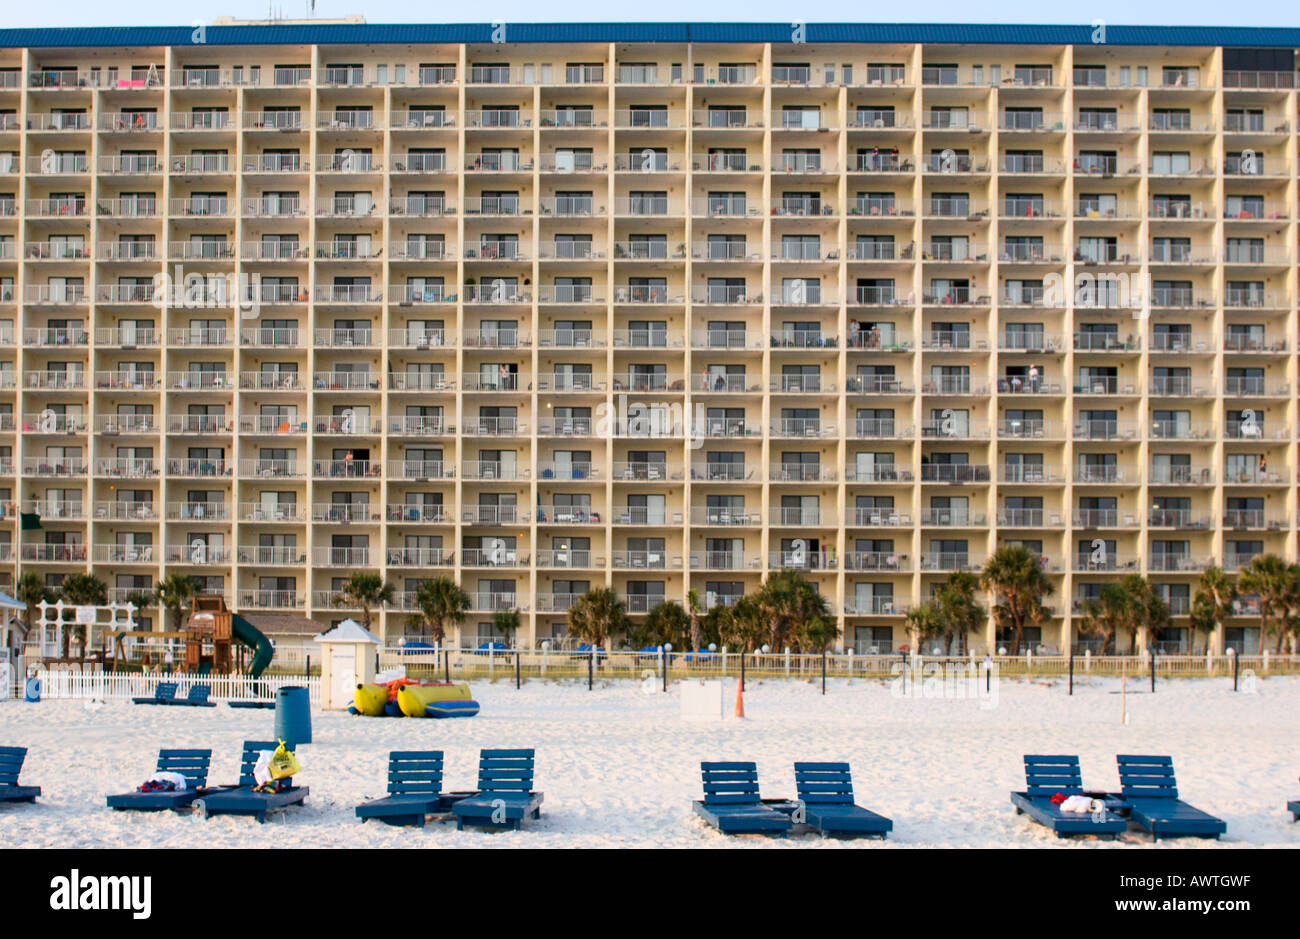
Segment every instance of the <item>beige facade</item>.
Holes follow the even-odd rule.
[[[828,597],[848,644],[866,653],[906,643],[902,615],[954,569],[976,570],[999,544],[1021,542],[1040,552],[1056,587],[1053,620],[1033,642],[1062,651],[1076,641],[1078,605],[1109,579],[1141,572],[1167,596],[1179,627],[1162,641],[1185,648],[1190,588],[1211,562],[1232,570],[1258,552],[1296,558],[1297,75],[1225,71],[1221,48],[1157,47],[561,43],[547,44],[0,49],[0,497],[42,516],[42,530],[6,531],[3,578],[34,569],[51,582],[88,566],[122,597],[177,569],[199,577],[240,611],[295,612],[329,623],[350,613],[332,601],[352,570],[380,570],[399,595],[375,625],[389,640],[402,632],[419,580],[449,573],[475,600],[462,640],[478,641],[493,609],[520,608],[527,644],[562,637],[568,603],[591,586],[612,585],[636,614],[695,589],[706,604],[731,602],[776,568],[800,567]],[[1226,641],[1258,647],[1257,619],[1243,614]],[[991,624],[975,649],[997,645]]]

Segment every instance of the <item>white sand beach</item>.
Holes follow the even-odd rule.
[[[150,775],[158,747],[212,747],[212,783],[234,783],[242,740],[272,737],[272,711],[137,706],[115,702],[96,707],[70,700],[0,703],[0,744],[30,748],[22,780],[45,790],[36,805],[0,805],[0,840],[8,847],[369,847],[434,845],[452,847],[682,847],[855,848],[1036,846],[1076,850],[1150,850],[1150,838],[1133,830],[1119,842],[1063,841],[1014,811],[1007,792],[1023,786],[1023,753],[1078,753],[1086,788],[1117,790],[1116,752],[1171,754],[1184,799],[1228,822],[1223,841],[1163,840],[1155,846],[1218,848],[1250,846],[1300,847],[1300,827],[1285,810],[1286,800],[1300,798],[1300,678],[1259,679],[1253,693],[1233,693],[1228,679],[1163,681],[1154,695],[1130,679],[1126,701],[1131,723],[1121,725],[1118,680],[1084,680],[1069,698],[1063,682],[1002,680],[993,709],[972,700],[899,698],[883,683],[832,681],[826,697],[815,682],[751,681],[745,692],[747,719],[707,723],[682,721],[677,692],[647,694],[637,683],[611,683],[589,692],[582,683],[473,684],[483,712],[471,720],[370,719],[339,712],[313,712],[314,743],[300,748],[300,782],[312,790],[305,806],[280,813],[263,826],[248,818],[112,812],[105,807],[105,795],[132,789]],[[764,796],[794,796],[794,760],[846,760],[851,762],[858,802],[895,820],[888,842],[823,840],[813,834],[780,839],[725,837],[707,828],[690,810],[700,793],[700,760],[756,760]],[[409,830],[355,820],[353,806],[384,791],[386,755],[390,749],[443,749],[448,790],[473,788],[481,747],[534,747],[537,753],[536,788],[546,793],[542,817],[519,832],[456,831],[453,822]],[[735,681],[726,685],[726,712],[730,715]]]

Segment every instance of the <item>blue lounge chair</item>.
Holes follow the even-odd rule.
[[[1295,800],[1287,802],[1287,810],[1291,812],[1293,816],[1293,821],[1300,821],[1300,800]]]
[[[458,830],[463,830],[465,823],[485,827],[520,829],[524,817],[539,818],[543,794],[532,790],[534,771],[534,749],[481,750],[477,792],[455,803],[451,809],[456,817]]]
[[[156,688],[153,696],[145,697],[135,697],[131,700],[137,705],[144,704],[173,704],[178,686],[177,682],[160,682]]]
[[[19,786],[18,780],[28,749],[21,747],[0,747],[0,802],[24,802],[33,803],[41,793],[40,786]]]
[[[1127,830],[1127,822],[1108,808],[1101,820],[1094,820],[1091,813],[1062,812],[1050,799],[1058,792],[1067,796],[1083,794],[1079,761],[1076,755],[1024,755],[1026,792],[1011,792],[1011,802],[1015,805],[1017,814],[1027,814],[1037,822],[1051,829],[1061,838],[1074,835],[1091,835],[1108,836],[1112,840]]]
[[[791,817],[761,803],[755,762],[701,762],[704,799],[693,803],[693,810],[710,825],[725,834],[764,834],[784,837],[792,826]]]
[[[205,707],[216,707],[215,702],[208,701],[211,690],[209,685],[200,683],[191,686],[186,698],[175,698],[164,703],[176,706]]]
[[[118,810],[153,811],[188,809],[205,791],[211,755],[211,749],[184,750],[180,749],[160,749],[155,772],[173,772],[184,776],[186,780],[185,790],[144,792],[136,791],[107,797],[107,807]]]
[[[373,817],[391,825],[413,825],[424,827],[427,815],[450,812],[454,802],[471,794],[467,793],[446,794],[441,791],[443,779],[443,751],[392,751],[389,755],[387,796],[356,806],[355,813],[363,822]]]
[[[194,804],[203,811],[205,820],[214,815],[226,814],[255,816],[260,823],[265,823],[267,811],[302,804],[309,793],[309,787],[295,785],[281,792],[256,792],[253,771],[261,751],[268,750],[274,751],[279,745],[275,742],[246,741],[243,745],[240,779],[235,787],[228,787],[206,793]]]
[[[1152,834],[1154,838],[1187,836],[1216,839],[1227,830],[1225,822],[1184,802],[1179,798],[1172,760],[1170,756],[1122,755],[1117,756],[1123,798],[1129,807],[1129,818]]]
[[[850,765],[842,762],[796,762],[794,766],[798,798],[804,805],[804,816],[807,822],[824,835],[879,836],[883,840],[892,829],[892,820],[854,804]]]

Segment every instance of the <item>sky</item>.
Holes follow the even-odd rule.
[[[403,0],[316,0],[315,18],[321,19],[361,12],[369,23],[440,22],[690,21],[785,22],[797,15],[810,22],[1048,23],[1089,24],[1096,20],[1121,25],[1300,26],[1300,5],[1294,0],[1258,0],[1252,3],[1225,3],[1221,0],[1097,0],[1058,6],[1038,0],[1000,0],[995,4],[932,0],[920,6],[899,4],[888,10],[866,9],[865,3],[842,0],[823,0],[815,5],[767,0],[657,0],[653,3],[610,6],[608,0],[567,0],[563,3],[539,3],[534,0],[498,0],[464,5],[424,4]],[[0,27],[147,25],[189,25],[223,16],[265,20],[272,8],[278,17],[296,19],[310,16],[309,0],[134,0],[111,7],[100,0],[57,0],[28,4],[10,0],[0,22]]]

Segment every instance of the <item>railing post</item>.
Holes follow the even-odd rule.
[[[593,687],[594,673],[595,647],[593,643],[589,650],[588,661],[588,690],[591,691]]]
[[[826,694],[827,660],[827,651],[823,647],[821,657],[821,692],[823,696]]]
[[[1155,652],[1154,647],[1149,650],[1150,692],[1155,693],[1156,673],[1156,667]]]
[[[515,671],[516,689],[519,690],[521,686],[520,652],[516,647],[515,654]]]

